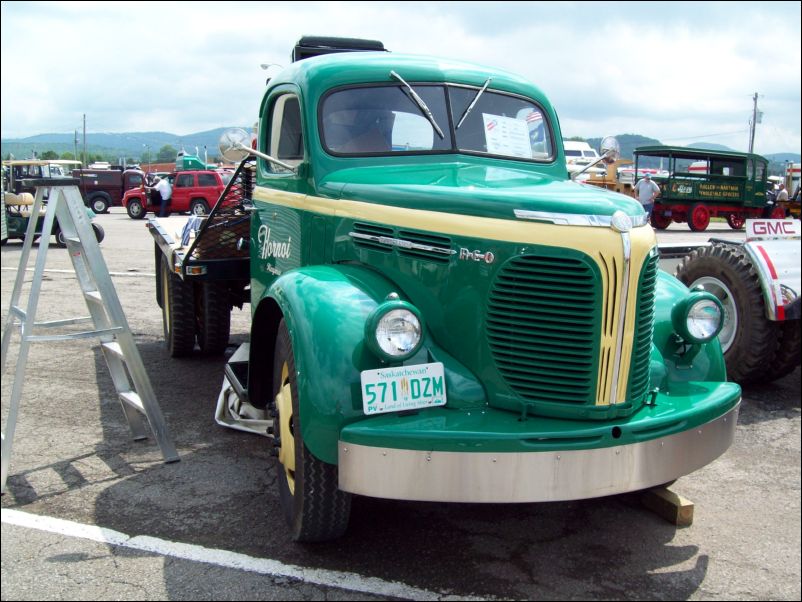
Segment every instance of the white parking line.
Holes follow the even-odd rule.
[[[393,597],[417,600],[484,600],[488,598],[476,598],[421,589],[398,582],[392,582],[353,573],[302,567],[286,564],[275,560],[252,557],[244,554],[171,541],[148,536],[130,536],[114,530],[51,517],[32,514],[12,509],[2,508],[0,515],[3,523],[107,544],[136,550],[239,570],[294,579],[313,585],[331,587],[383,597]]]
[[[155,273],[139,272],[108,272],[112,276],[118,276],[139,277],[143,276],[148,277],[155,277]],[[74,275],[76,271],[68,269],[44,269],[44,273],[58,273]],[[2,271],[17,271],[19,268],[3,267]],[[26,268],[26,271],[34,271],[35,268]]]

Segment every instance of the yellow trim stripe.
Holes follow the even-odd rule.
[[[330,199],[256,186],[253,196],[255,201],[278,205],[332,217],[362,220],[398,227],[421,230],[441,234],[485,239],[522,244],[542,245],[574,249],[584,253],[596,262],[602,275],[603,289],[601,293],[608,317],[614,324],[619,311],[620,295],[620,278],[623,274],[624,258],[621,234],[611,228],[579,226],[568,226],[526,221],[459,215],[443,212],[405,208],[344,199]],[[617,331],[607,332],[605,323],[600,330],[600,361],[596,400],[597,406],[625,401],[626,397],[635,325],[637,301],[636,295],[629,294],[623,334],[624,339],[617,391],[611,391],[615,352],[617,347]],[[636,292],[641,269],[656,241],[656,236],[652,228],[647,226],[630,230],[631,250],[628,288],[632,292]],[[618,276],[613,283],[610,278],[611,261],[615,262]]]

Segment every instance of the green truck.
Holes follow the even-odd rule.
[[[732,229],[743,229],[747,219],[764,218],[783,219],[786,211],[781,207],[775,207],[772,199],[767,197],[768,160],[756,154],[667,146],[644,146],[636,149],[634,156],[636,175],[639,168],[662,166],[661,170],[652,178],[661,188],[652,213],[651,222],[656,229],[666,229],[672,222],[687,223],[691,230],[697,232],[706,230],[712,217],[724,217]]]
[[[206,222],[215,225],[215,215],[249,215],[251,223],[235,247],[250,252],[248,287],[252,314],[250,342],[235,354],[226,370],[228,401],[264,426],[276,457],[281,505],[295,541],[322,541],[338,537],[347,529],[352,495],[444,502],[534,502],[592,498],[663,485],[702,467],[724,453],[733,440],[742,391],[727,379],[718,336],[722,318],[721,304],[711,293],[692,291],[659,269],[656,236],[635,199],[568,180],[559,122],[550,101],[536,86],[513,74],[467,63],[372,51],[334,53],[296,61],[270,81],[259,109],[257,143]],[[191,271],[177,261],[164,269],[160,296],[178,304]],[[228,149],[250,152],[250,135],[228,135]]]

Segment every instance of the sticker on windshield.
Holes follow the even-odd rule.
[[[492,154],[525,158],[532,158],[532,152],[530,144],[528,122],[524,119],[519,119],[483,113],[485,136],[487,151]]]

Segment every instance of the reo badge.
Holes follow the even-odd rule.
[[[459,259],[468,261],[483,262],[487,264],[491,264],[495,261],[495,257],[494,253],[490,251],[483,253],[479,250],[471,251],[465,248],[460,248]]]

